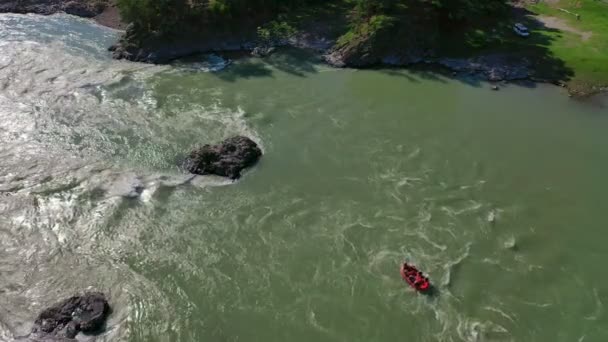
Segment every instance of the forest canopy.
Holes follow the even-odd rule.
[[[407,13],[427,16],[434,19],[440,20],[444,23],[465,21],[481,16],[486,16],[500,11],[506,8],[508,1],[504,0],[118,0],[118,5],[123,17],[126,21],[134,24],[137,28],[148,31],[167,32],[178,29],[182,26],[223,24],[222,22],[234,22],[245,19],[271,20],[275,16],[282,14],[288,14],[303,8],[313,8],[317,6],[330,6],[334,5],[346,14],[355,25],[359,21],[366,20],[379,15],[393,18],[397,20],[407,20]]]

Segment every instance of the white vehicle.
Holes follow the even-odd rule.
[[[527,27],[520,23],[516,23],[513,27],[514,32],[518,35],[522,37],[527,37],[531,34],[530,33]]]

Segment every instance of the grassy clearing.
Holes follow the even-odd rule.
[[[541,0],[538,4],[516,9],[514,15],[507,15],[500,20],[479,18],[473,28],[466,27],[441,37],[439,54],[457,57],[466,57],[495,52],[513,52],[526,57],[534,64],[535,76],[541,79],[561,80],[566,82],[573,91],[589,92],[593,87],[608,86],[608,0]],[[514,22],[522,22],[531,29],[531,36],[527,38],[518,37],[513,31]],[[575,14],[565,13],[558,8],[562,8]],[[580,14],[580,21],[575,15]],[[549,20],[548,24],[542,21]]]
[[[461,57],[474,57],[480,55],[496,53],[514,54],[517,56],[526,58],[532,63],[536,78],[540,79],[568,81],[575,75],[574,69],[567,65],[565,61],[554,53],[550,47],[563,36],[562,32],[556,29],[542,27],[529,13],[522,9],[516,15],[506,15],[498,20],[487,20],[481,19],[472,27],[465,27],[459,30],[455,29],[451,33],[442,35],[438,44],[440,56]],[[531,29],[531,36],[526,38],[516,35],[513,29],[514,22],[521,22]]]
[[[565,65],[574,71],[574,76],[568,81],[572,87],[581,87],[599,85],[608,86],[608,3],[600,0],[560,0],[562,1],[543,2],[528,7],[529,10],[539,15],[557,18],[571,29],[566,30],[562,29],[560,33],[546,32],[554,38],[547,47],[556,57],[564,61]],[[560,10],[561,8],[574,13],[570,14]],[[587,40],[583,38],[583,34],[590,35]],[[575,14],[581,15],[579,21]]]

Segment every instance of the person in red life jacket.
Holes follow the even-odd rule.
[[[430,283],[428,278],[424,276],[424,274],[416,268],[406,263],[404,263],[401,268],[401,273],[403,278],[414,288],[419,291],[425,292],[430,289]]]
[[[428,280],[423,276],[422,272],[418,271],[416,273],[414,284],[415,287],[420,290],[425,290],[429,287]]]

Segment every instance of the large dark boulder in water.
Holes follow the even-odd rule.
[[[39,314],[35,321],[32,329],[32,333],[43,337],[64,338],[73,339],[79,332],[94,333],[101,330],[110,311],[110,307],[103,293],[92,292],[79,296],[74,296],[52,306],[46,309]]]
[[[252,166],[258,161],[262,154],[261,150],[255,142],[248,138],[243,136],[236,136],[227,139],[216,145],[206,145],[191,152],[184,163],[184,167],[190,172],[194,174],[205,175],[210,174],[237,179],[241,176],[241,171],[246,168]]]

